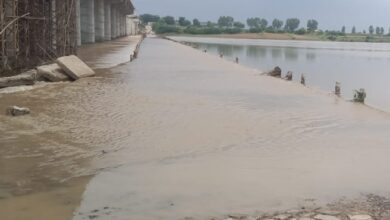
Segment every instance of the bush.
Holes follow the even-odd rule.
[[[195,27],[189,26],[191,27],[186,27],[188,28],[184,29],[184,33],[189,34],[195,34],[193,35],[199,34],[203,34],[203,29],[201,28]]]
[[[182,32],[180,28],[176,26],[172,25],[160,24],[158,24],[153,26],[153,30],[154,30],[156,34],[160,34],[173,33],[180,33]]]
[[[200,34],[219,34],[223,33],[223,30],[221,28],[213,27],[196,27],[190,26],[192,27],[186,27],[188,28],[184,29],[184,33],[191,34],[195,34],[193,35]]]
[[[329,30],[325,31],[325,34],[329,35],[340,36],[345,36],[346,34],[340,31],[327,31]]]
[[[300,29],[296,31],[295,30],[295,34],[302,35],[306,34],[306,29],[304,28],[302,28]]]
[[[250,28],[249,31],[251,33],[258,33],[262,32],[262,29],[260,28]]]
[[[267,27],[265,31],[265,32],[270,33],[275,33],[278,31],[274,29],[274,28],[270,26],[271,27]]]
[[[221,34],[223,32],[222,29],[215,27],[206,27],[208,28],[204,28],[203,32],[205,33],[203,34]]]
[[[328,39],[332,41],[335,41],[337,38],[338,37],[334,35],[330,35],[329,37],[328,35]]]
[[[373,41],[374,37],[373,39],[373,36],[366,36],[365,42],[369,42]]]
[[[224,29],[223,32],[229,34],[237,34],[242,32],[242,29],[240,28],[226,28],[228,29]]]

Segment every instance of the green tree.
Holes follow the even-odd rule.
[[[236,28],[240,28],[241,29],[245,28],[245,24],[244,24],[240,22],[236,21],[237,22],[234,22],[233,26]]]
[[[351,32],[352,34],[356,34],[356,27],[354,25]]]
[[[384,31],[385,32],[383,27],[380,28],[381,35],[384,35]]]
[[[193,19],[193,25],[198,27],[202,25],[201,24],[199,20],[197,19]]]
[[[313,19],[309,20],[308,19],[307,25],[307,29],[309,32],[313,32],[317,30],[318,28],[318,21],[317,21]]]
[[[260,23],[258,24],[260,24],[260,28],[263,30],[265,30],[266,29],[268,25],[268,21],[265,19],[260,19]]]
[[[179,17],[179,18],[178,22],[180,26],[186,26],[184,24],[186,19],[184,18],[186,17]]]
[[[156,15],[146,14],[142,14],[144,15],[140,15],[140,19],[143,24],[146,24],[150,22],[158,22],[160,19],[160,17]]]
[[[164,22],[169,25],[175,25],[175,21],[174,17],[170,16],[165,16],[163,19]]]
[[[278,19],[274,19],[272,23],[272,28],[275,30],[279,30],[281,29],[283,25],[283,21]]]
[[[188,20],[184,17],[179,17],[179,21],[178,22],[180,26],[190,26],[191,25],[191,21]]]
[[[221,16],[218,20],[218,25],[221,27],[232,27],[234,22],[234,19],[232,17],[228,16]]]
[[[344,25],[341,30],[341,33],[344,34],[346,33],[346,27]]]
[[[260,26],[260,20],[262,19],[255,17],[257,18],[248,18],[247,21],[247,25],[251,28],[259,28]]]
[[[381,31],[380,27],[376,27],[375,32],[378,36],[379,35],[381,34],[380,30]]]
[[[294,32],[299,26],[300,22],[300,20],[296,18],[290,18],[286,20],[286,22],[285,27],[286,31],[290,32]]]
[[[371,24],[371,26],[369,26],[369,33],[372,34],[374,33],[374,28]]]

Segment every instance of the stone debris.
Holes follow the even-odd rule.
[[[288,81],[292,81],[293,79],[293,72],[289,71],[288,71],[285,77],[286,80]]]
[[[25,108],[16,106],[12,106],[7,108],[7,115],[14,116],[20,116],[28,114],[30,114],[30,112],[31,112],[29,108]]]
[[[373,220],[373,218],[369,215],[350,215],[348,216],[350,220]]]
[[[335,95],[340,96],[341,94],[341,86],[340,82],[336,82],[335,89]]]
[[[53,64],[45,65],[41,66],[37,68],[38,75],[51,82],[58,82],[65,81],[69,81],[70,79],[68,75],[67,76],[65,72],[58,64],[54,63]]]
[[[281,78],[282,72],[281,68],[277,66],[278,67],[276,67],[272,70],[266,73],[266,75],[268,75],[274,77]]]
[[[303,73],[301,76],[301,84],[305,86],[306,84],[306,79]]]
[[[356,90],[354,92],[354,97],[353,101],[355,102],[364,103],[366,98],[366,94],[365,89],[361,88],[362,89]]]
[[[319,220],[340,220],[339,218],[334,216],[330,215],[316,214],[318,215],[314,216],[314,219]]]
[[[8,77],[6,77],[0,78],[0,88],[3,88],[15,86],[30,85],[34,85],[36,80],[37,75],[37,71],[35,70],[30,70],[28,71],[23,73],[19,75]]]
[[[56,62],[65,72],[68,76],[74,80],[79,80],[77,79],[93,76],[95,75],[95,72],[80,59],[76,56],[72,55],[71,56],[67,56],[58,58]]]
[[[235,219],[246,219],[247,215],[241,214],[231,214],[227,216],[230,218]]]
[[[297,209],[291,209],[293,210],[288,210],[286,213],[294,215],[298,214],[302,211]]]
[[[278,216],[273,217],[273,219],[278,220],[286,220],[290,218],[292,216],[282,214],[280,215],[276,215]]]

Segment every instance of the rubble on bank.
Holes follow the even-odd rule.
[[[54,63],[53,64],[45,65],[41,66],[37,68],[38,76],[44,80],[47,81],[54,82],[69,81],[70,79],[70,78],[63,70],[58,64]]]
[[[68,76],[74,80],[77,80],[82,78],[94,76],[96,74],[95,73],[91,68],[75,55],[69,55],[71,56],[66,56],[58,58],[56,62],[65,72]]]
[[[276,66],[273,70],[266,72],[266,75],[274,77],[281,78],[282,72],[281,68],[277,66],[277,68]]]
[[[20,107],[16,106],[10,106],[12,107],[8,107],[6,113],[8,114],[6,115],[13,116],[20,116],[30,114],[31,112],[29,108]]]
[[[30,70],[28,71],[23,73],[19,75],[7,77],[0,78],[0,88],[4,88],[13,86],[30,85],[34,85],[37,77],[37,71],[35,70]]]
[[[40,66],[35,69],[29,70],[18,75],[7,77],[0,77],[0,89],[3,88],[19,86],[34,85],[38,81],[56,82],[77,80],[78,79],[95,75],[95,72],[86,64],[80,59],[76,56],[72,55],[71,56],[61,57],[57,59],[56,63],[49,64]]]
[[[360,198],[356,199],[347,199],[343,198],[336,202],[329,204],[325,207],[320,207],[314,204],[306,207],[302,207],[295,209],[284,211],[254,215],[233,214],[220,218],[211,218],[211,220],[390,220],[390,200],[389,198],[372,194],[364,195]]]

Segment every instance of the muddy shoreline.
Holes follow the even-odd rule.
[[[0,109],[4,110],[0,117],[0,167],[0,217],[9,220],[40,219],[60,219],[67,220],[72,219],[74,210],[80,205],[81,197],[89,180],[103,168],[91,165],[92,161],[102,156],[103,149],[95,146],[93,142],[83,140],[72,133],[79,129],[76,121],[72,119],[72,114],[76,114],[73,108],[80,107],[78,93],[87,93],[89,87],[93,88],[102,84],[105,78],[113,74],[110,69],[120,64],[130,61],[130,56],[137,52],[143,39],[136,37],[130,37],[94,45],[79,49],[82,56],[94,68],[97,74],[95,77],[82,79],[75,82],[45,83],[40,83],[30,86],[11,87],[0,90]],[[7,107],[12,105],[29,106],[32,111],[30,115],[12,118],[4,114]],[[85,116],[85,110],[94,111],[87,105],[76,111]],[[88,54],[94,53],[92,59]],[[94,46],[97,51],[93,52]],[[46,212],[41,210],[51,210]]]

